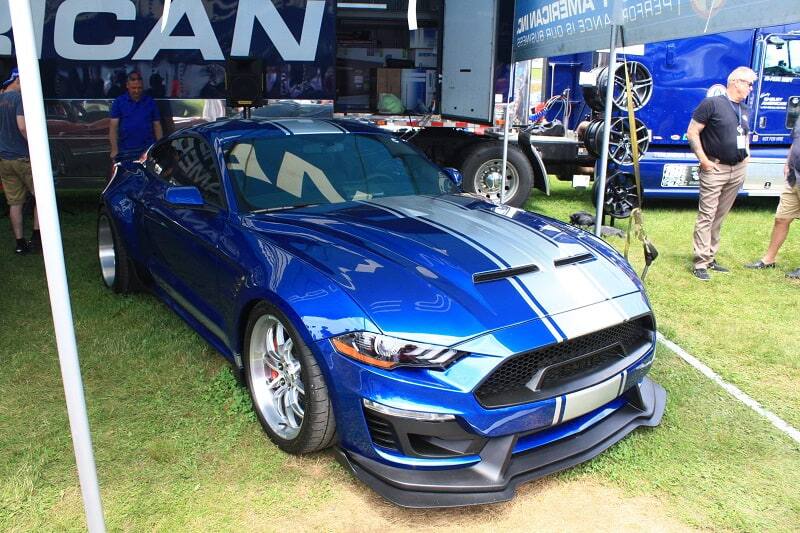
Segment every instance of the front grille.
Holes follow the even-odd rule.
[[[527,402],[537,399],[537,391],[552,390],[566,385],[580,378],[612,366],[647,342],[652,342],[652,321],[650,316],[619,325],[512,357],[498,367],[475,392],[476,397],[483,406],[490,408]],[[535,390],[527,386],[536,375],[543,370]]]
[[[387,449],[399,451],[398,439],[392,426],[389,422],[367,409],[364,412],[369,432],[373,443]]]

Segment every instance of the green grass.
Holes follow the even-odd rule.
[[[326,453],[300,459],[284,455],[265,438],[250,408],[246,392],[238,387],[223,360],[170,311],[149,295],[117,296],[101,287],[95,259],[95,192],[61,192],[63,235],[76,331],[106,520],[110,530],[217,530],[278,529],[288,520],[324,512],[341,493],[360,486]],[[637,431],[592,462],[559,475],[564,479],[586,478],[623,489],[627,494],[654,496],[664,503],[669,513],[691,525],[715,529],[788,531],[800,524],[800,497],[796,486],[800,468],[800,449],[795,443],[667,351],[661,348],[652,374],[669,392],[666,416],[658,429]],[[7,219],[0,219],[0,300],[0,531],[79,530],[84,527],[83,508],[75,468],[41,256],[13,257]],[[794,425],[798,425],[798,322],[796,306],[798,286],[787,283],[779,272],[751,273],[735,267],[733,275],[701,285],[688,276],[693,210],[692,205],[659,204],[648,210],[647,227],[662,254],[646,281],[663,332]],[[737,206],[724,230],[720,261],[734,266],[758,256],[769,232],[774,201]],[[556,183],[554,198],[534,197],[534,207],[562,219],[572,211],[588,208],[585,195]],[[491,529],[493,517],[514,510],[506,507],[489,513],[483,508],[461,510],[478,528]],[[406,521],[420,528],[446,524],[444,513],[402,512]],[[800,263],[797,244],[789,238],[782,263]],[[347,529],[347,517],[333,515],[330,529]],[[376,500],[364,498],[365,513],[376,506]]]

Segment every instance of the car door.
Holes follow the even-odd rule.
[[[147,255],[147,266],[157,286],[223,342],[228,343],[223,326],[224,302],[220,301],[217,288],[218,268],[223,260],[217,246],[226,228],[228,214],[212,147],[199,136],[184,135],[156,145],[152,150],[145,165],[152,178],[142,193],[144,242],[148,242]],[[171,204],[164,199],[168,188],[174,186],[196,186],[206,202],[202,207],[189,207]]]

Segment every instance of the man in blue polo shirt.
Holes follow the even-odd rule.
[[[134,71],[128,75],[126,84],[127,92],[114,100],[111,107],[110,116],[109,136],[111,147],[111,160],[116,161],[138,159],[145,150],[154,142],[160,139],[163,135],[158,108],[152,98],[144,94],[142,77],[139,72]]]

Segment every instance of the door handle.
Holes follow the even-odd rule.
[[[763,116],[759,118],[759,129],[764,129],[766,126],[767,118]]]

